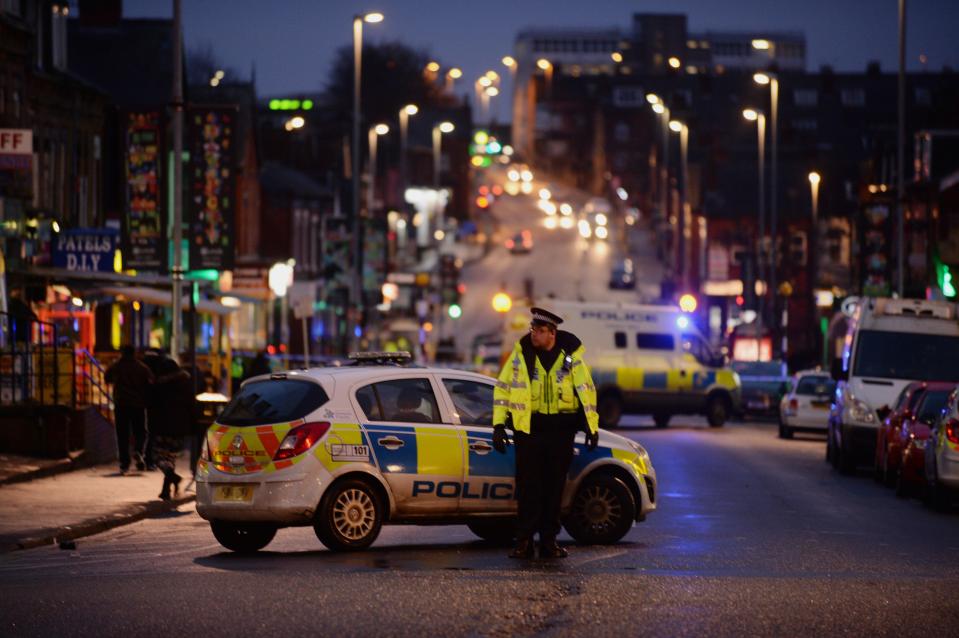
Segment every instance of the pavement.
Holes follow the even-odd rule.
[[[68,550],[76,539],[163,514],[195,499],[193,491],[184,491],[189,480],[189,469],[184,459],[179,462],[179,473],[184,476],[179,497],[164,502],[158,497],[163,481],[160,471],[134,472],[121,476],[115,464],[81,467],[75,459],[53,461],[3,455],[0,461],[0,553],[59,543]]]

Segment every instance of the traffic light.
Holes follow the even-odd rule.
[[[512,301],[509,295],[504,292],[497,292],[492,299],[492,306],[495,311],[501,313],[509,312],[512,306]]]
[[[448,314],[451,319],[459,319],[462,315],[462,309],[460,305],[456,303],[452,303],[448,308]]]
[[[951,271],[948,265],[944,263],[936,256],[934,260],[937,282],[944,297],[953,298],[956,296],[956,290]]]
[[[459,283],[459,268],[456,259],[453,255],[442,255],[440,259],[439,284],[439,292],[443,303],[452,305],[458,304],[460,300]]]

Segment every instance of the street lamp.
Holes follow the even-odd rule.
[[[401,193],[405,194],[407,183],[407,148],[409,117],[418,114],[418,107],[413,104],[408,104],[399,110],[400,140],[400,171]]]
[[[435,125],[432,129],[433,163],[434,167],[433,173],[433,182],[434,190],[439,190],[440,186],[440,175],[442,134],[449,134],[455,130],[455,125],[448,121],[444,121]],[[443,216],[442,205],[437,210],[437,229],[443,230]]]
[[[363,23],[375,24],[383,21],[384,17],[382,13],[370,12],[363,14],[356,14],[353,18],[353,34],[354,64],[352,154],[352,215],[351,250],[353,257],[353,270],[351,280],[351,303],[357,308],[362,305],[362,285],[361,281],[362,263],[362,247],[359,239],[361,219],[360,208],[360,175],[361,93],[362,51]]]
[[[544,95],[548,97],[551,91],[552,77],[554,68],[552,63],[548,60],[544,58],[537,59],[537,67],[544,72]]]
[[[808,180],[810,184],[811,198],[811,227],[807,249],[807,258],[810,262],[810,289],[814,291],[816,280],[816,252],[818,241],[818,211],[819,187],[821,180],[821,176],[817,171],[813,171],[808,174]]]
[[[372,217],[374,209],[374,193],[377,169],[378,137],[389,133],[389,126],[382,123],[369,127],[368,135],[369,149],[369,178],[367,202],[367,214]]]
[[[287,293],[294,280],[294,269],[295,261],[291,259],[285,262],[277,262],[268,270],[268,285],[270,289],[281,301],[281,321],[280,330],[273,335],[283,344],[287,344],[284,361],[289,368],[289,328],[288,324],[289,306]]]
[[[770,140],[771,144],[770,185],[771,196],[770,223],[771,246],[770,251],[770,287],[773,297],[773,312],[775,316],[775,302],[777,291],[777,267],[776,250],[777,246],[778,198],[778,118],[779,80],[776,74],[768,72],[754,73],[753,78],[756,83],[762,86],[768,85],[770,89]],[[779,322],[773,322],[774,331]],[[774,350],[777,341],[774,337]]]
[[[691,220],[690,207],[688,201],[688,138],[689,130],[686,124],[677,120],[670,120],[668,129],[680,135],[681,188],[680,193],[680,211],[678,223],[679,247],[677,257],[677,264],[679,268],[681,282],[684,290],[689,290],[687,259],[687,245],[691,232]]]
[[[766,117],[763,111],[751,108],[743,109],[743,116],[746,120],[757,122],[758,148],[758,231],[756,259],[758,280],[763,280],[764,272],[762,254],[762,247],[765,231],[765,134]],[[758,317],[762,326],[765,289],[762,295],[759,295],[758,304]]]
[[[462,77],[462,70],[456,67],[453,67],[446,72],[445,79],[446,79],[445,90],[452,93],[454,86],[454,81]]]

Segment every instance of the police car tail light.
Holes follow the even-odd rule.
[[[798,400],[794,398],[789,400],[787,411],[788,414],[795,415],[798,411]]]
[[[283,439],[273,458],[274,461],[289,459],[307,452],[312,446],[324,436],[331,426],[330,422],[317,422],[304,424],[291,429]]]
[[[949,419],[945,425],[945,435],[949,441],[955,444],[959,444],[959,420],[955,419]]]

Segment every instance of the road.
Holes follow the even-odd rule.
[[[495,636],[520,635],[740,636],[744,635],[947,636],[959,632],[959,513],[935,514],[914,500],[901,500],[866,476],[841,477],[825,464],[823,438],[777,439],[772,424],[738,423],[711,430],[698,418],[680,418],[666,431],[652,428],[647,420],[629,416],[622,432],[648,447],[661,482],[660,508],[613,547],[571,547],[571,557],[562,561],[513,562],[503,549],[478,542],[465,527],[387,527],[371,550],[347,556],[324,550],[309,529],[282,530],[266,552],[247,558],[224,552],[192,509],[80,540],[76,552],[45,548],[0,556],[0,634],[5,635],[279,635]]]
[[[498,219],[499,229],[493,250],[482,259],[466,266],[461,273],[461,280],[468,288],[462,301],[463,315],[456,323],[445,321],[444,336],[455,335],[459,352],[469,352],[475,335],[498,332],[503,319],[491,309],[491,299],[502,287],[516,300],[524,295],[524,279],[532,279],[533,295],[540,298],[551,296],[561,299],[580,299],[584,301],[612,301],[631,302],[658,297],[662,268],[656,259],[650,233],[636,227],[624,240],[622,227],[611,223],[609,240],[583,240],[576,229],[548,229],[544,223],[546,216],[536,205],[540,188],[549,188],[557,206],[568,202],[577,212],[590,197],[587,193],[541,179],[535,179],[533,194],[504,195],[496,200],[490,213]],[[635,291],[609,290],[608,284],[613,264],[627,254],[633,259],[640,283]],[[533,249],[529,254],[511,255],[504,242],[516,233],[529,229],[533,238]],[[496,184],[505,185],[507,179],[505,170],[495,168],[487,170],[482,182],[490,186]]]

